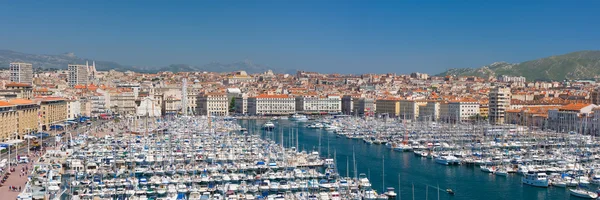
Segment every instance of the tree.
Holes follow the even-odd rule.
[[[235,98],[231,98],[231,100],[229,104],[229,112],[234,112],[235,110]]]

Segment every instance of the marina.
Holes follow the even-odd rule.
[[[365,174],[361,174],[359,179],[345,178],[338,175],[334,159],[320,157],[318,151],[300,151],[294,147],[285,148],[272,140],[244,131],[235,121],[210,118],[177,117],[170,120],[140,126],[133,131],[93,136],[84,133],[62,141],[63,145],[55,150],[48,151],[36,163],[23,192],[19,195],[18,199],[160,199],[168,200],[177,199],[349,199],[395,199],[394,189],[390,189],[389,196],[377,194]]]
[[[462,124],[409,123],[393,120],[350,118],[310,118],[294,116],[302,120],[283,117],[258,120],[238,120],[230,118],[198,117],[180,117],[138,120],[130,131],[123,127],[131,122],[119,123],[122,129],[113,133],[71,135],[61,138],[62,145],[48,151],[35,161],[25,189],[20,193],[18,199],[212,199],[412,199],[486,199],[492,193],[496,199],[552,199],[597,198],[596,191],[600,178],[596,173],[598,145],[593,137],[574,133],[562,136],[556,133],[529,130],[524,127],[497,127]]]
[[[437,124],[433,128],[421,123],[411,123],[407,127],[414,130],[404,131],[402,121],[392,121],[374,120],[367,122],[361,119],[347,118],[339,119],[327,118],[300,123],[287,120],[278,120],[276,124],[286,137],[290,132],[299,132],[298,145],[300,149],[321,149],[321,157],[332,157],[335,151],[339,174],[347,175],[366,173],[376,191],[385,191],[386,187],[401,188],[395,191],[404,199],[438,198],[437,188],[441,192],[440,199],[489,199],[492,193],[495,199],[577,199],[571,190],[587,191],[595,194],[598,182],[594,170],[597,166],[597,156],[591,152],[597,152],[597,141],[588,135],[554,133],[529,130],[524,127],[500,127],[447,124]],[[247,120],[239,122],[250,129],[264,122],[260,120]],[[528,174],[535,174],[534,178],[542,187],[527,183]],[[367,165],[357,165],[357,172],[352,171],[353,155],[358,163],[370,163]],[[264,137],[274,137],[279,142],[278,134],[263,133]],[[440,160],[454,160],[452,164],[442,164]],[[329,131],[325,128],[332,126],[338,127],[337,131]],[[291,144],[295,141],[283,139],[284,143]],[[406,145],[402,142],[405,138],[410,138]],[[321,124],[322,128],[315,128],[314,124]],[[345,167],[348,161],[351,167]],[[503,141],[497,138],[508,138]],[[487,134],[493,132],[500,135]],[[538,178],[538,173],[544,177]],[[544,143],[553,145],[539,145]]]

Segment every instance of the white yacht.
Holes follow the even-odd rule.
[[[262,125],[262,128],[266,130],[270,130],[269,131],[274,129],[275,128],[275,124],[273,122],[269,121],[267,122],[266,123]]]
[[[460,160],[457,157],[449,155],[450,156],[440,156],[434,160],[438,163],[444,165],[456,165],[460,164]]]
[[[289,119],[289,120],[294,121],[306,121],[309,119],[304,115],[299,114],[296,114],[292,115]]]
[[[577,197],[581,198],[590,199],[594,199],[598,198],[598,194],[594,192],[582,189],[569,189],[570,194]]]
[[[546,173],[537,173],[529,171],[523,178],[522,176],[522,183],[533,186],[540,187],[548,187],[549,183]]]

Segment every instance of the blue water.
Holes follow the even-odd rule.
[[[240,124],[254,134],[260,134],[265,138],[269,137],[280,143],[281,130],[283,134],[285,147],[289,147],[288,135],[291,129],[298,129],[298,148],[310,151],[319,149],[319,138],[321,138],[321,156],[333,158],[335,154],[340,175],[345,176],[347,171],[346,164],[349,159],[350,164],[349,175],[354,176],[352,155],[354,150],[356,157],[357,170],[359,174],[364,173],[369,175],[373,188],[380,192],[385,187],[396,187],[396,192],[400,192],[401,199],[413,199],[413,184],[414,186],[414,199],[438,199],[437,185],[443,190],[439,192],[439,199],[469,200],[476,199],[496,200],[519,199],[578,199],[575,197],[571,197],[565,188],[538,188],[521,184],[521,175],[511,174],[507,177],[502,177],[482,172],[479,168],[467,166],[444,166],[436,163],[430,159],[418,157],[411,152],[396,152],[381,145],[369,145],[360,140],[352,140],[344,137],[338,138],[334,133],[328,133],[324,130],[303,128],[305,124],[286,120],[278,120],[277,129],[271,133],[260,130],[260,127],[266,120],[239,120]],[[451,196],[444,192],[446,188],[451,188],[455,191],[455,195]],[[385,163],[385,175],[382,174],[382,163]]]

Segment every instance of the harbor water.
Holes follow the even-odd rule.
[[[484,199],[488,200],[497,199],[574,199],[569,194],[568,189],[555,187],[539,188],[521,184],[521,175],[511,174],[505,177],[483,172],[477,167],[464,165],[454,166],[447,166],[436,164],[433,160],[423,157],[417,157],[411,152],[397,152],[383,145],[368,144],[360,140],[355,140],[337,136],[333,133],[320,129],[309,129],[304,126],[308,123],[285,120],[277,120],[275,130],[268,132],[260,128],[267,120],[239,120],[238,122],[252,134],[260,134],[264,138],[270,138],[279,143],[283,142],[286,147],[298,146],[299,150],[314,151],[319,151],[322,157],[335,158],[340,175],[353,177],[357,174],[363,173],[367,175],[374,188],[380,193],[387,187],[394,187],[399,195],[398,199],[452,199],[461,200]],[[455,192],[454,196],[446,193],[446,188],[451,188]],[[354,169],[354,161],[356,163],[357,173]]]

